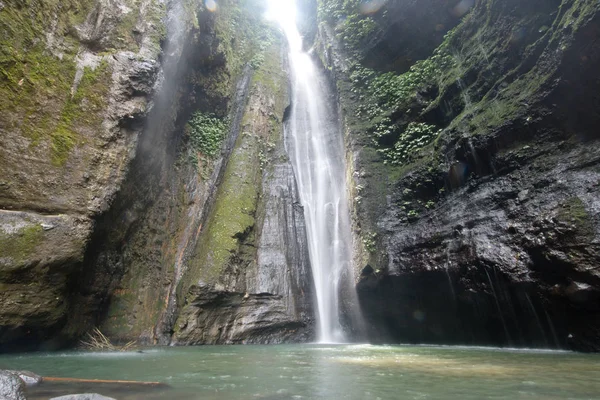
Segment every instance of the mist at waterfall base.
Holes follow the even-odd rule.
[[[312,399],[389,400],[395,399],[464,400],[494,399],[499,400],[528,399],[532,400],[597,399],[600,392],[600,365],[596,355],[561,352],[487,349],[481,348],[348,345],[318,345],[249,346],[218,346],[151,348],[140,352],[106,353],[73,352],[14,355],[0,355],[0,366],[21,370],[33,370],[45,376],[129,380],[160,381],[170,386],[158,388],[120,385],[115,386],[96,384],[63,385],[46,384],[28,389],[28,400],[41,400],[68,393],[98,393],[121,400],[257,399],[270,400]]]
[[[271,0],[268,16],[278,22],[284,30],[289,46],[289,59],[291,70],[291,111],[289,120],[285,127],[286,149],[292,162],[306,221],[310,260],[314,281],[317,305],[318,341],[322,343],[338,343],[347,341],[340,321],[340,293],[352,293],[350,289],[353,284],[351,261],[351,234],[346,194],[344,148],[340,126],[326,81],[321,71],[313,62],[309,54],[303,51],[302,38],[297,28],[294,0]]]

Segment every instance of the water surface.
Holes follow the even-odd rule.
[[[92,391],[124,400],[159,399],[350,399],[354,400],[421,399],[512,399],[600,399],[600,356],[560,352],[448,347],[346,345],[288,345],[284,346],[212,346],[145,349],[141,352],[113,353],[67,352],[0,356],[0,368],[25,369],[47,376],[105,379],[159,381],[169,384],[170,388],[142,388],[83,385],[76,387],[42,386],[28,393],[30,399],[43,399],[58,394]]]

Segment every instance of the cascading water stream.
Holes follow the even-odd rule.
[[[339,295],[345,283],[344,279],[351,276],[351,234],[346,193],[344,155],[342,135],[324,75],[314,64],[308,53],[302,51],[302,39],[296,27],[294,13],[287,14],[286,21],[280,20],[289,42],[292,79],[292,106],[289,123],[286,127],[286,146],[292,162],[305,215],[309,248],[318,308],[318,341],[323,342],[343,342],[345,338],[340,321],[340,312]],[[287,5],[288,10],[293,10],[293,2]]]

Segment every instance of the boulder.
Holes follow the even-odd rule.
[[[8,371],[0,371],[0,400],[26,400],[25,393],[24,395],[25,383],[16,375]]]
[[[10,371],[5,371],[7,372],[17,376],[24,382],[27,387],[35,386],[41,383],[42,381],[42,377],[32,372],[28,371],[12,371],[8,370]]]

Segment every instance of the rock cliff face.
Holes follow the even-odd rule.
[[[2,34],[0,56],[0,115],[0,333],[0,349],[4,343],[43,341],[50,338],[68,319],[70,279],[78,273],[97,216],[107,210],[125,175],[141,131],[139,120],[145,115],[159,69],[158,57],[165,30],[162,20],[167,13],[164,5],[155,0],[91,1],[4,1],[0,7],[0,30]]]
[[[294,206],[295,187],[283,148],[282,123],[284,109],[287,104],[287,80],[284,68],[284,50],[279,33],[262,21],[263,7],[254,1],[220,3],[218,11],[200,9],[198,29],[188,34],[174,80],[176,85],[162,101],[170,106],[156,116],[157,126],[140,146],[142,157],[136,158],[129,176],[111,210],[100,220],[97,235],[87,255],[92,267],[78,282],[82,307],[76,314],[86,319],[85,326],[100,322],[102,330],[115,339],[124,341],[135,340],[150,344],[265,343],[307,337],[311,323],[310,271],[307,262],[302,211]]]
[[[63,346],[97,325],[112,339],[150,344],[265,343],[308,340],[313,337],[312,288],[302,208],[284,144],[283,119],[289,100],[285,48],[280,34],[262,21],[263,5],[257,0],[221,0],[217,9],[198,0],[127,0],[69,1],[2,0],[0,12],[0,351]],[[407,1],[302,0],[303,15],[318,14],[319,25],[303,24],[307,37],[316,36],[315,49],[336,88],[345,131],[355,239],[354,265],[369,267],[356,271],[360,301],[372,341],[545,346],[595,351],[600,349],[600,201],[600,152],[598,130],[600,102],[600,2],[585,0],[439,0]]]
[[[176,330],[176,343],[278,342],[310,337],[312,323],[310,279],[302,210],[297,204],[295,184],[283,145],[282,118],[288,100],[284,50],[279,33],[263,22],[264,5],[252,0],[219,2],[217,10],[195,0],[166,2],[113,0],[81,2],[3,2],[0,6],[0,26],[2,30],[0,142],[0,177],[0,350],[62,346],[97,325],[112,339],[167,344]]]
[[[281,37],[265,48],[265,58],[253,76],[247,103],[239,132],[222,181],[217,191],[214,205],[211,209],[179,289],[179,299],[183,306],[175,327],[174,341],[178,344],[225,343],[278,343],[284,341],[309,339],[312,334],[312,301],[311,278],[302,206],[300,205],[292,168],[284,147],[283,124],[284,109],[288,104],[288,81]]]
[[[347,130],[348,156],[354,181],[354,230],[363,240],[356,252],[357,264],[373,266],[362,271],[357,287],[372,341],[446,343],[555,347],[589,350],[600,350],[599,202],[598,89],[600,6],[597,2],[567,0],[529,2],[483,0],[454,2],[393,2],[368,10],[350,2],[322,2],[317,50],[337,87]]]

